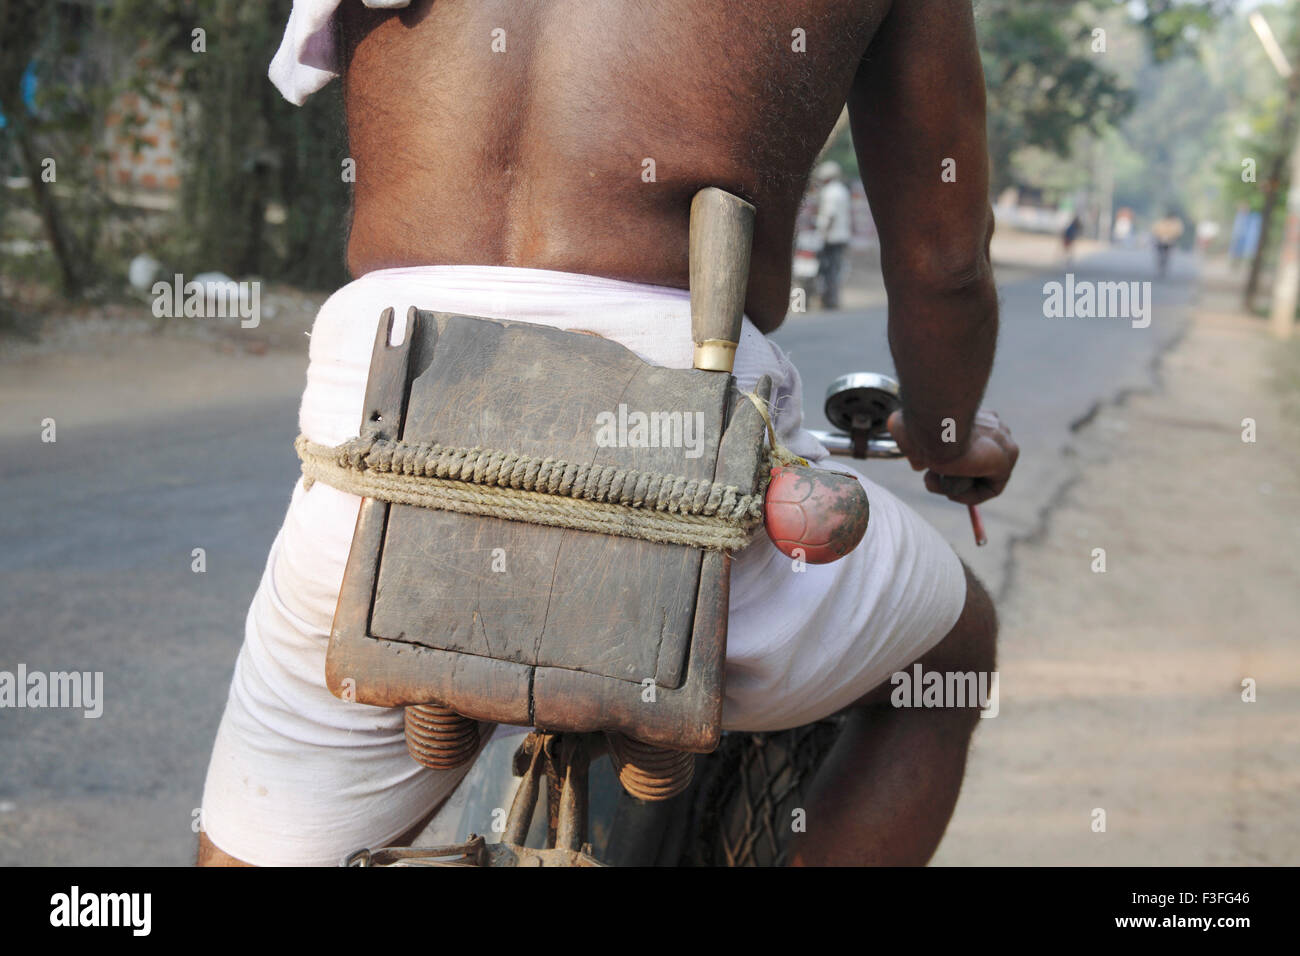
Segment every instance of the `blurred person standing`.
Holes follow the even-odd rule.
[[[823,309],[838,309],[844,256],[852,236],[851,221],[851,193],[843,181],[841,167],[835,161],[826,161],[817,167],[815,178],[819,186],[817,212],[817,232],[823,241],[819,255],[822,282],[821,293]]]
[[[1228,251],[1230,266],[1235,269],[1239,263],[1253,259],[1259,242],[1262,221],[1261,212],[1251,209],[1247,203],[1239,203],[1231,231]]]
[[[1122,207],[1116,215],[1113,230],[1113,239],[1114,243],[1124,248],[1130,247],[1134,223],[1134,213],[1129,207]]]
[[[1198,222],[1196,226],[1196,246],[1198,254],[1203,255],[1207,254],[1210,246],[1219,236],[1221,229],[1220,225],[1216,220],[1206,219]]]
[[[1072,253],[1073,245],[1082,231],[1082,222],[1078,215],[1074,215],[1062,234],[1062,240],[1065,260],[1068,264],[1072,259]]]
[[[1151,232],[1156,249],[1158,277],[1164,277],[1167,273],[1171,250],[1183,236],[1184,226],[1182,220],[1171,212],[1167,212],[1165,216],[1158,220],[1151,228]]]

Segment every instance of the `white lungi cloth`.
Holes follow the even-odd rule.
[[[326,689],[324,656],[361,499],[318,482],[306,491],[300,478],[250,608],[226,707],[213,748],[203,799],[202,824],[210,840],[223,851],[255,865],[333,865],[356,848],[382,846],[411,828],[454,789],[466,770],[428,771],[406,753],[402,708],[381,708],[340,700]],[[952,549],[931,526],[884,489],[862,478],[870,503],[870,524],[859,548],[837,563],[805,566],[799,574],[762,532],[733,558],[725,674],[724,728],[763,732],[799,726],[839,711],[920,657],[953,629],[966,599],[965,572]],[[333,446],[357,435],[379,315],[391,306],[403,326],[408,306],[592,332],[623,344],[650,364],[689,369],[694,353],[687,291],[551,271],[501,267],[437,266],[376,271],[340,289],[322,306],[313,327],[299,430],[314,442]],[[825,449],[802,427],[801,378],[785,354],[745,319],[734,375],[740,388],[749,391],[763,374],[773,377],[774,424],[782,444],[815,462],[826,459]]]

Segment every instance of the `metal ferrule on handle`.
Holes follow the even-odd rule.
[[[730,372],[734,369],[734,358],[738,342],[715,339],[709,339],[695,344],[693,365],[697,369]]]

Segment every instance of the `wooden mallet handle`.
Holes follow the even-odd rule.
[[[748,281],[755,212],[754,207],[740,198],[715,187],[706,187],[694,196],[691,207],[689,233],[689,281],[695,368],[731,373],[743,317]]]

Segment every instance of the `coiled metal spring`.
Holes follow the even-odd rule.
[[[405,735],[409,753],[416,762],[431,769],[446,770],[461,766],[473,757],[479,746],[479,723],[448,708],[437,704],[408,705],[405,709]]]
[[[608,749],[620,782],[630,795],[639,799],[653,801],[668,799],[684,791],[692,780],[695,766],[695,755],[688,752],[673,750],[646,744],[619,733],[606,733]]]

